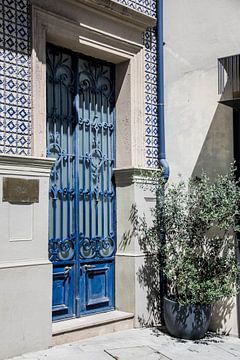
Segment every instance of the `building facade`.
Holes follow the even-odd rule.
[[[0,263],[0,280],[3,291],[0,297],[2,317],[0,359],[34,350],[79,337],[78,331],[90,325],[83,324],[91,320],[93,332],[102,323],[106,332],[147,323],[152,316],[146,288],[146,279],[142,278],[146,257],[140,246],[132,215],[134,207],[148,214],[150,206],[154,203],[154,196],[139,185],[141,169],[158,167],[158,157],[156,38],[155,34],[156,16],[156,1],[118,1],[76,0],[53,1],[1,0],[0,57],[1,88],[0,97],[0,168],[2,248]]]
[[[147,222],[151,222],[150,209],[155,203],[154,195],[142,186],[141,172],[146,169],[157,169],[159,161],[159,133],[157,113],[157,77],[156,0],[0,0],[0,211],[2,251],[0,255],[1,313],[0,359],[47,347],[54,344],[129,327],[153,324],[159,321],[159,308],[156,298],[159,291],[158,274],[154,273],[154,254],[147,253],[138,230],[137,216],[145,214]],[[212,175],[226,171],[234,156],[233,109],[217,102],[222,99],[217,90],[217,59],[239,54],[238,20],[240,9],[237,0],[199,1],[164,1],[164,33],[166,112],[166,151],[171,170],[170,181],[175,181],[180,173],[185,177],[198,175],[204,167]],[[212,325],[212,329],[238,335],[237,301],[232,299],[219,304]]]

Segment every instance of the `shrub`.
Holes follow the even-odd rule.
[[[205,173],[199,178],[181,182],[167,186],[165,194],[162,190],[162,181],[158,181],[157,193],[160,194],[153,212],[153,225],[149,228],[145,228],[148,241],[159,249],[165,260],[164,272],[167,278],[169,296],[173,296],[180,304],[211,304],[221,297],[230,296],[236,293],[237,288],[236,283],[239,271],[236,259],[235,233],[239,231],[239,220],[240,192],[239,183],[235,179],[233,166],[227,175],[220,175],[216,177],[215,181],[211,181]],[[165,233],[165,243],[160,243],[160,234],[163,228]]]

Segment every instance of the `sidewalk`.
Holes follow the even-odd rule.
[[[131,330],[123,331],[72,343],[54,347],[45,351],[27,354],[19,357],[12,358],[12,360],[109,360],[113,359],[124,360],[191,360],[199,359],[206,360],[240,360],[240,339],[231,337],[215,336],[208,334],[207,337],[199,341],[188,341],[175,339],[155,329],[133,329]]]

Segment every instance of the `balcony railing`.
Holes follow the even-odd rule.
[[[237,54],[239,55],[235,55],[221,58],[218,59],[218,92],[219,94],[223,94],[226,89],[227,89],[230,94],[231,91],[233,99],[237,94],[237,97],[239,97],[240,91],[240,54]]]

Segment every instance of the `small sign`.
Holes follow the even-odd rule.
[[[2,200],[3,202],[7,202],[15,204],[23,204],[38,203],[39,201],[39,180],[35,179],[29,179],[31,180],[26,179],[16,178],[5,178],[4,176],[3,181],[3,195]]]

